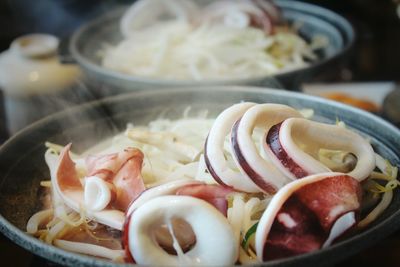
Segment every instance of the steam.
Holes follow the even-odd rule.
[[[6,122],[10,136],[31,125],[40,124],[37,130],[50,138],[49,141],[55,142],[61,145],[65,145],[70,142],[76,141],[80,144],[73,148],[87,147],[93,145],[97,141],[104,139],[117,133],[122,131],[126,125],[117,125],[115,121],[112,117],[114,113],[100,100],[104,97],[103,92],[112,89],[90,84],[80,77],[71,86],[49,93],[45,93],[26,96],[16,97],[7,96],[5,100]],[[54,134],[61,135],[56,137],[56,141],[51,139]]]

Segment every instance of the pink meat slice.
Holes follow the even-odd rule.
[[[114,202],[115,207],[124,211],[126,211],[130,203],[140,195],[145,189],[145,187],[141,173],[144,155],[139,149],[135,149],[131,155],[130,159],[125,162],[115,175],[112,180],[112,181],[116,188],[116,198]]]
[[[114,153],[112,154],[96,156],[98,155],[90,155],[85,159],[85,163],[87,168],[88,174],[88,176],[97,176],[102,179],[107,180],[109,179],[109,176],[112,176],[116,169],[117,157],[118,153]],[[117,162],[120,163],[120,161]]]
[[[88,174],[87,176],[91,176],[95,175],[106,180],[114,185],[113,189],[116,196],[112,204],[116,208],[125,211],[131,202],[145,190],[145,187],[141,173],[144,155],[139,149],[133,148],[125,148],[122,152],[98,156],[91,156],[87,157],[85,163],[87,164]],[[80,183],[74,163],[69,154],[71,144],[69,144],[61,151],[59,167],[57,171],[57,178],[61,191],[74,189],[83,190],[81,183]]]
[[[176,191],[176,195],[183,195],[190,196],[202,199],[208,202],[218,209],[220,212],[226,216],[227,214],[228,205],[227,196],[235,191],[229,188],[218,185],[198,184],[193,184],[191,185],[187,185],[180,188]]]
[[[89,155],[85,160],[88,176],[97,176],[105,180],[110,179],[120,170],[123,164],[133,157],[137,157],[138,149],[132,148],[125,148],[122,152],[103,155]]]
[[[79,180],[78,175],[75,168],[75,164],[71,158],[69,153],[71,148],[71,143],[67,145],[62,149],[62,150],[59,157],[59,164],[56,175],[58,184],[59,184],[60,190],[65,190],[78,189],[82,188],[82,186]]]
[[[264,249],[263,260],[271,260],[293,256],[313,251],[320,249],[329,236],[332,227],[337,219],[348,212],[353,211],[357,214],[359,213],[361,198],[361,189],[358,181],[351,177],[346,175],[340,175],[331,177],[312,183],[306,185],[297,190],[288,198],[280,209],[275,218],[268,236]]]

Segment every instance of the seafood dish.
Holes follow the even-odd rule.
[[[323,249],[368,227],[391,203],[395,189],[398,185],[397,168],[375,152],[368,138],[350,128],[342,121],[331,124],[313,120],[313,110],[299,110],[287,105],[270,103],[241,102],[228,107],[214,118],[209,118],[206,111],[190,117],[185,110],[181,119],[156,118],[147,125],[129,124],[124,132],[101,142],[80,154],[75,153],[74,144],[46,143],[45,159],[49,169],[50,180],[42,180],[42,207],[27,221],[27,233],[64,250],[108,259],[117,262],[137,263],[143,265],[214,265],[253,264],[291,257]]]

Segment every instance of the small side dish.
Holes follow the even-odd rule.
[[[48,143],[45,159],[50,171],[50,181],[43,181],[43,208],[31,217],[27,224],[27,232],[48,243],[66,250],[108,259],[118,262],[133,262],[145,265],[216,265],[249,264],[294,256],[322,249],[366,227],[388,207],[393,197],[393,190],[398,186],[397,169],[375,152],[367,139],[341,122],[332,125],[311,120],[313,112],[295,109],[287,105],[243,102],[227,108],[214,119],[207,118],[206,113],[193,117],[184,116],[179,120],[157,119],[144,126],[128,125],[125,132],[102,142],[80,155],[74,154],[71,143],[64,146]]]
[[[135,2],[126,12],[121,19],[120,28],[124,39],[116,45],[106,46],[102,52],[102,66],[108,69],[135,76],[173,80],[185,80],[202,81],[261,77],[285,72],[304,67],[318,60],[318,56],[316,52],[327,44],[327,39],[322,36],[316,36],[310,40],[303,39],[298,32],[296,22],[286,22],[279,9],[272,1],[256,0],[226,0],[210,1],[176,0],[165,1],[159,0],[141,0]]]

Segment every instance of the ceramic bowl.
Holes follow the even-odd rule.
[[[0,149],[0,231],[14,242],[33,253],[60,264],[75,266],[113,266],[112,262],[68,252],[49,245],[28,235],[24,231],[29,217],[38,210],[40,181],[49,178],[49,173],[44,160],[45,142],[49,141],[63,145],[72,142],[77,153],[82,152],[99,141],[124,130],[129,122],[139,125],[144,125],[162,115],[167,118],[180,118],[187,107],[191,106],[191,114],[197,114],[197,111],[207,109],[210,117],[214,117],[225,108],[240,101],[250,101],[260,103],[272,102],[286,104],[296,108],[312,108],[315,112],[314,120],[334,123],[337,118],[343,121],[350,127],[370,138],[375,150],[396,165],[400,165],[400,132],[396,127],[369,113],[338,103],[315,97],[287,91],[248,87],[210,87],[204,88],[166,89],[145,91],[111,97],[66,110],[44,119],[26,128],[4,143]],[[394,199],[387,210],[372,224],[365,230],[327,248],[311,253],[276,261],[266,262],[258,266],[320,266],[324,264],[332,264],[357,252],[395,231],[400,225],[400,194],[396,190]]]
[[[127,7],[118,8],[83,26],[74,33],[69,44],[69,50],[74,60],[80,65],[91,81],[102,86],[106,95],[141,89],[167,87],[178,87],[216,85],[252,85],[283,88],[291,90],[298,90],[301,83],[308,80],[318,73],[329,68],[334,68],[343,58],[353,44],[355,36],[351,24],[343,17],[327,9],[314,5],[298,1],[276,0],[276,4],[282,11],[283,17],[291,23],[299,24],[299,33],[305,40],[311,40],[313,36],[320,35],[325,36],[329,44],[318,52],[320,59],[308,66],[291,71],[270,76],[255,77],[246,79],[237,79],[206,81],[183,81],[149,78],[140,77],[122,73],[104,68],[101,64],[102,59],[99,51],[107,44],[113,45],[118,43],[122,38],[119,28],[120,19]]]

